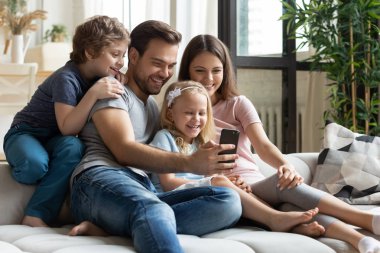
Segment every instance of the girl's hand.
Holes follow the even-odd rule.
[[[289,189],[293,188],[301,184],[304,180],[302,176],[297,172],[293,165],[289,164],[284,164],[278,168],[278,172],[277,172],[279,180],[278,181],[277,187],[279,187],[281,191],[282,190],[286,188]]]
[[[116,79],[111,77],[104,77],[100,79],[90,88],[89,92],[90,91],[92,91],[95,95],[97,99],[112,98],[116,98],[120,97],[120,95],[124,93],[124,88],[122,84]]]
[[[232,176],[228,177],[229,180],[238,187],[243,190],[247,192],[248,193],[252,193],[251,187],[247,184],[246,183],[242,177],[238,175],[234,175],[236,176]]]

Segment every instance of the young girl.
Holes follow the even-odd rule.
[[[168,88],[165,95],[166,100],[163,103],[160,116],[161,124],[163,129],[156,133],[151,145],[161,149],[173,152],[180,152],[189,155],[196,151],[199,145],[203,144],[214,138],[215,131],[212,113],[212,107],[210,99],[205,88],[199,83],[191,81],[184,81],[171,84]],[[261,202],[251,194],[249,193],[244,184],[239,183],[239,178],[235,177],[233,179],[239,187],[234,184],[226,177],[222,175],[209,175],[205,177],[189,173],[171,173],[167,174],[152,174],[152,181],[160,192],[162,186],[164,191],[187,189],[191,187],[214,186],[228,187],[233,189],[239,193],[241,199],[243,210],[243,216],[249,219],[260,222],[268,226],[272,231],[287,231],[296,225],[309,221],[318,212],[317,208],[302,212],[281,212],[272,208]]]
[[[65,198],[71,173],[82,157],[85,148],[76,136],[86,122],[89,112],[96,100],[106,98],[118,98],[123,92],[123,86],[114,77],[123,82],[119,70],[124,64],[123,58],[126,52],[129,41],[129,34],[125,27],[116,19],[105,16],[95,16],[77,27],[73,40],[73,50],[66,65],[56,71],[39,86],[28,105],[17,113],[7,134],[4,139],[4,149],[8,163],[12,168],[12,175],[19,183],[38,185],[26,208],[22,224],[32,226],[46,226],[54,221],[58,215]]]
[[[179,72],[179,80],[192,80],[200,82],[207,90],[212,102],[214,119],[218,132],[225,127],[236,129],[240,131],[237,166],[226,176],[240,175],[248,182],[254,194],[273,206],[282,203],[289,203],[305,210],[317,206],[320,212],[314,218],[319,222],[317,227],[303,224],[295,227],[292,231],[312,236],[320,236],[323,228],[327,237],[343,240],[351,244],[361,253],[380,252],[380,242],[373,238],[362,234],[347,224],[351,224],[368,230],[379,236],[380,232],[380,215],[357,209],[333,196],[302,183],[303,179],[297,172],[292,164],[288,162],[276,146],[270,142],[264,130],[256,110],[250,101],[244,96],[239,96],[237,91],[233,68],[227,47],[216,37],[209,35],[198,35],[191,40],[184,51]],[[253,159],[250,148],[251,144],[263,160],[278,170],[278,173],[266,179],[260,172]]]

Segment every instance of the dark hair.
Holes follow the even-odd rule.
[[[144,54],[147,48],[148,44],[151,40],[156,38],[161,39],[172,45],[176,45],[180,43],[182,39],[182,35],[177,31],[167,24],[161,21],[153,20],[150,20],[143,22],[138,25],[132,30],[131,35],[131,42],[129,46],[129,49],[133,47],[137,50],[140,55]]]
[[[196,56],[203,52],[208,52],[216,56],[221,62],[223,66],[223,78],[222,83],[220,87],[217,91],[221,99],[225,100],[231,97],[235,96],[239,94],[237,89],[235,73],[229,51],[225,44],[216,37],[211,35],[197,35],[190,41],[186,47],[182,56],[179,73],[178,80],[190,80],[190,76],[189,69],[191,63]]]
[[[111,18],[107,16],[94,16],[83,23],[76,27],[75,33],[73,39],[73,50],[70,54],[70,59],[78,64],[85,63],[87,59],[85,52],[85,50],[89,51],[95,58],[100,55],[103,48],[110,45],[112,42],[122,40],[129,40],[129,33],[128,31],[121,22],[119,22],[117,18]]]

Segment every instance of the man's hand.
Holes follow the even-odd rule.
[[[212,141],[210,141],[205,144],[200,146],[197,152],[193,153],[189,158],[188,165],[186,169],[190,172],[195,174],[204,175],[221,174],[224,172],[230,172],[235,166],[236,168],[236,163],[228,163],[224,161],[235,160],[238,158],[238,154],[218,155],[219,152],[226,150],[233,149],[235,145],[229,144],[216,144]]]
[[[281,191],[282,190],[286,188],[290,189],[295,187],[301,184],[304,180],[302,176],[297,172],[293,165],[289,164],[285,164],[281,166],[280,166],[277,173],[279,178],[277,187],[279,187]]]

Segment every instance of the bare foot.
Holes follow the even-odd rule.
[[[317,222],[315,221],[307,224],[300,224],[295,227],[291,230],[291,232],[304,235],[311,237],[318,237],[322,236],[325,232],[325,228]]]
[[[108,234],[103,230],[94,224],[88,221],[83,221],[78,225],[72,228],[68,235],[73,236],[83,235],[98,236],[108,236]]]
[[[303,223],[309,222],[319,211],[318,207],[307,211],[301,212],[299,211],[281,212],[277,215],[271,220],[271,224],[269,224],[270,229],[273,231],[281,232],[285,232],[290,231],[293,227]]]
[[[25,225],[33,227],[48,227],[48,225],[41,219],[37,217],[29,216],[24,216],[24,217],[21,223],[23,225]]]

